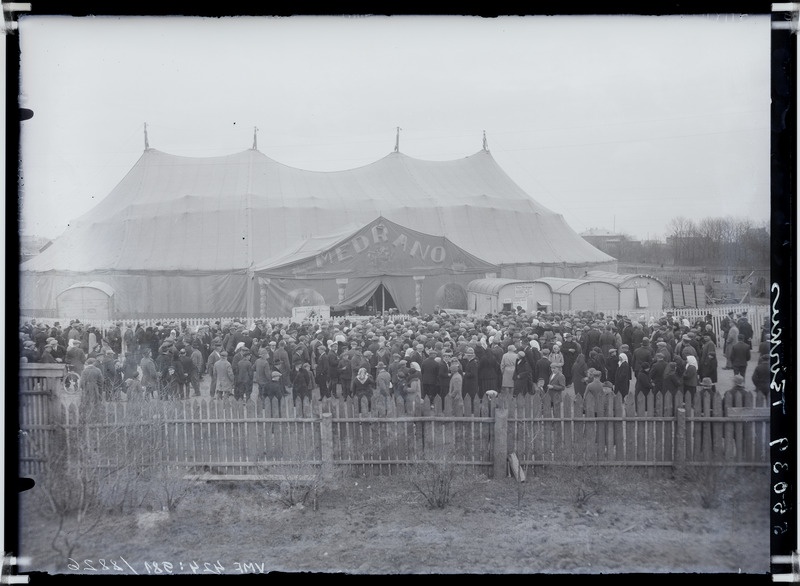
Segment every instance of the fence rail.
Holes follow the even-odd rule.
[[[21,371],[21,429],[33,442],[22,442],[20,461],[23,474],[35,474],[53,453],[79,445],[94,456],[94,465],[109,468],[167,462],[193,473],[250,474],[298,461],[341,468],[355,468],[366,474],[394,474],[401,467],[433,461],[445,453],[462,465],[502,475],[508,455],[514,452],[522,465],[587,465],[663,466],[709,464],[756,466],[768,464],[769,419],[765,397],[745,391],[725,394],[639,394],[574,397],[568,394],[554,406],[547,394],[538,393],[510,398],[472,400],[467,395],[463,406],[454,407],[450,399],[408,401],[374,398],[371,404],[350,399],[248,401],[216,400],[205,397],[173,401],[137,401],[82,403],[76,396],[65,394],[55,373],[36,368]]]

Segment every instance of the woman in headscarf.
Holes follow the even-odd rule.
[[[588,366],[584,355],[582,352],[577,354],[572,369],[572,381],[575,393],[575,396],[584,396],[586,385],[588,381],[587,378]]]
[[[368,410],[370,410],[373,395],[376,385],[374,378],[369,374],[366,367],[362,367],[357,370],[357,375],[353,378],[352,383],[351,393],[356,399],[358,407],[361,405],[361,399],[366,398],[367,400]]]
[[[564,362],[564,356],[561,352],[560,346],[558,343],[554,343],[551,352],[548,357],[550,361],[551,365],[556,364],[563,368]]]
[[[421,366],[416,362],[412,362],[410,366],[406,380],[406,385],[405,398],[408,400],[413,400],[421,402],[422,398],[421,389]]]
[[[684,392],[688,391],[690,395],[693,401],[696,392],[698,381],[698,366],[696,357],[690,354],[686,358],[686,365],[683,376],[683,388]]]
[[[617,368],[615,373],[614,386],[615,391],[621,394],[624,399],[630,391],[631,373],[631,369],[628,360],[628,355],[623,352],[619,353]]]

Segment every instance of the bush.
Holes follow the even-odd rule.
[[[314,510],[318,510],[318,497],[329,483],[333,481],[333,475],[325,473],[321,465],[317,463],[312,450],[296,447],[285,452],[283,460],[277,464],[265,459],[260,461],[256,467],[256,473],[261,479],[255,482],[265,493],[287,507],[305,505],[310,502]],[[278,491],[272,489],[277,483]]]
[[[410,474],[409,481],[412,487],[422,495],[430,508],[444,508],[454,497],[470,488],[476,481],[476,476],[473,472],[467,471],[458,463],[459,457],[457,450],[447,449],[440,449],[434,456],[434,460],[417,464]]]

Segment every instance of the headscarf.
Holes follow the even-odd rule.
[[[628,358],[626,353],[623,352],[619,354],[619,362],[620,364],[624,362],[627,363],[628,363]]]
[[[694,366],[697,370],[698,366],[696,356],[689,354],[686,359],[688,364]]]
[[[366,382],[368,375],[366,369],[366,368],[361,367],[358,371],[357,377],[356,377],[362,384]]]

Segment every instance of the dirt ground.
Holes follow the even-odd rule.
[[[19,507],[20,555],[30,557],[29,565],[18,568],[21,573],[37,572],[32,579],[73,573],[87,576],[181,574],[227,575],[265,573],[428,574],[506,574],[717,573],[768,576],[770,531],[769,469],[733,469],[716,476],[712,474],[673,475],[672,470],[612,469],[578,472],[569,468],[536,469],[521,484],[511,477],[488,479],[484,476],[459,479],[452,500],[443,508],[431,508],[406,476],[338,478],[321,486],[316,508],[310,499],[303,505],[288,506],[277,498],[277,486],[212,482],[192,484],[173,512],[139,511],[101,514],[94,530],[80,539],[70,557],[58,553],[49,545],[58,526],[33,490],[21,494]],[[720,388],[728,388],[732,372],[720,370]],[[747,387],[757,356],[755,351],[747,376]]]
[[[186,574],[224,574],[286,572],[369,574],[489,574],[724,573],[766,575],[769,571],[769,470],[737,470],[718,478],[675,478],[671,472],[616,469],[582,475],[568,469],[548,470],[530,474],[522,484],[511,477],[494,480],[473,476],[458,482],[456,494],[444,508],[429,508],[424,496],[412,486],[408,477],[341,478],[320,490],[316,508],[310,499],[303,505],[287,506],[276,498],[277,490],[264,486],[211,482],[195,484],[173,512],[107,513],[71,554],[74,562],[49,547],[57,523],[46,516],[31,492],[21,494],[21,555],[30,557],[30,565],[19,570],[63,574],[109,575]],[[702,496],[709,488],[717,503],[704,508]],[[579,489],[597,491],[581,503]]]

